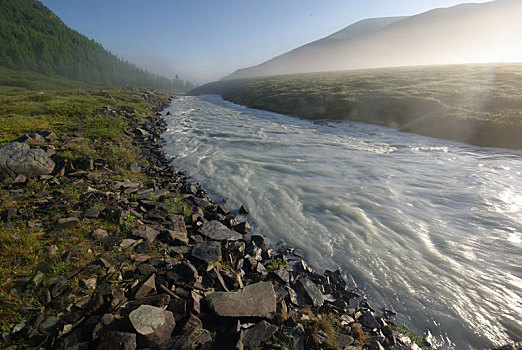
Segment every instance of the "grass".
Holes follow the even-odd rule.
[[[37,74],[24,73],[19,76],[0,67],[0,146],[17,138],[23,134],[45,129],[68,139],[63,144],[58,141],[46,141],[47,145],[54,145],[59,151],[58,156],[71,160],[87,155],[104,160],[111,171],[105,176],[142,182],[149,181],[144,173],[135,174],[128,171],[128,165],[134,161],[147,164],[148,160],[140,155],[140,149],[126,133],[130,122],[140,121],[147,116],[153,115],[153,106],[144,101],[139,90],[113,89],[108,90],[94,89],[79,89],[77,85],[58,79],[41,77]],[[79,227],[71,228],[58,232],[54,232],[54,222],[61,217],[78,215],[72,206],[63,206],[79,200],[81,194],[87,191],[87,185],[67,180],[58,184],[37,180],[27,185],[21,195],[10,192],[10,179],[5,179],[0,184],[0,212],[14,208],[20,213],[30,213],[34,211],[36,201],[47,197],[50,201],[50,209],[45,215],[39,214],[34,218],[39,224],[31,229],[26,219],[0,223],[0,331],[8,331],[25,316],[20,309],[41,306],[35,291],[40,290],[29,282],[40,270],[47,278],[79,270],[105,249],[101,243],[93,240],[91,234],[94,229],[101,227],[122,237],[137,221],[134,216],[127,217],[123,226],[96,219],[83,219]],[[108,203],[96,201],[91,206],[102,211]],[[74,259],[69,261],[62,260],[62,253],[73,252]],[[60,304],[47,310],[49,314],[59,311]],[[10,294],[13,287],[18,288],[23,295]],[[157,94],[162,98],[166,101],[168,96]],[[60,85],[62,90],[52,90]],[[185,212],[186,208],[180,207],[180,211]]]
[[[284,259],[278,258],[275,259],[270,261],[266,266],[266,267],[269,272],[277,270],[281,267],[287,268],[288,266],[287,262]]]
[[[209,93],[220,94],[227,100],[251,107],[311,119],[351,120],[391,127],[400,130],[479,145],[513,148],[522,148],[522,93],[522,64],[483,64],[445,66],[395,68],[287,75],[214,82],[193,90],[193,94]]]

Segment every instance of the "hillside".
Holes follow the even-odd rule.
[[[70,80],[87,83],[93,85],[117,85],[149,87],[171,90],[185,90],[190,89],[191,85],[180,80],[172,80],[154,74],[122,60],[103,48],[100,44],[69,28],[50,10],[37,0],[2,0],[0,4],[0,66],[11,70],[35,72],[50,76],[59,76]]]
[[[522,49],[519,44],[519,39],[522,35],[522,22],[518,21],[522,13],[522,2],[518,0],[498,0],[492,2],[477,4],[464,4],[448,8],[435,9],[415,16],[400,18],[386,18],[361,21],[330,36],[306,45],[274,58],[257,66],[239,70],[223,79],[231,79],[249,77],[310,72],[333,71],[385,67],[482,62],[503,62],[509,57],[522,61]]]

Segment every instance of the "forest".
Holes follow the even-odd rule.
[[[14,70],[36,72],[51,76],[57,76],[94,85],[135,86],[154,88],[175,91],[185,91],[193,88],[191,84],[182,80],[177,76],[173,80],[152,73],[123,60],[105,49],[102,45],[67,27],[58,16],[37,0],[1,0],[0,5],[0,66]]]

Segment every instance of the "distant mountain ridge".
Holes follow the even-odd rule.
[[[492,2],[463,4],[447,8],[434,9],[414,16],[367,19],[353,24],[331,35],[295,49],[256,66],[238,70],[222,79],[228,79],[285,74],[399,66],[406,66],[494,61],[501,62],[506,57],[515,57],[522,62],[522,49],[519,43],[522,36],[522,0],[497,0]]]
[[[89,84],[138,86],[174,90],[187,90],[193,87],[179,79],[169,79],[152,73],[120,59],[105,49],[98,43],[67,27],[58,16],[40,2],[36,0],[1,0],[0,5],[0,66],[14,70],[35,72],[50,76],[58,76]]]

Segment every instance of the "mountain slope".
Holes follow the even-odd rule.
[[[519,43],[522,32],[522,22],[518,21],[522,14],[522,0],[498,0],[492,2],[477,4],[461,4],[453,7],[433,10],[414,16],[403,18],[392,18],[389,23],[375,30],[349,30],[350,26],[328,37],[303,46],[256,66],[239,70],[223,79],[229,79],[283,74],[399,66],[464,63],[471,62],[505,61],[506,57],[513,57],[522,62],[522,49]],[[365,20],[352,25],[364,29]]]
[[[69,28],[51,11],[40,2],[35,0],[1,0],[0,5],[0,66],[12,69],[36,72],[51,76],[55,75],[78,81],[94,84],[114,84],[119,85],[142,86],[171,89],[185,89],[185,83],[180,80],[171,80],[151,73],[121,60],[94,41]]]

